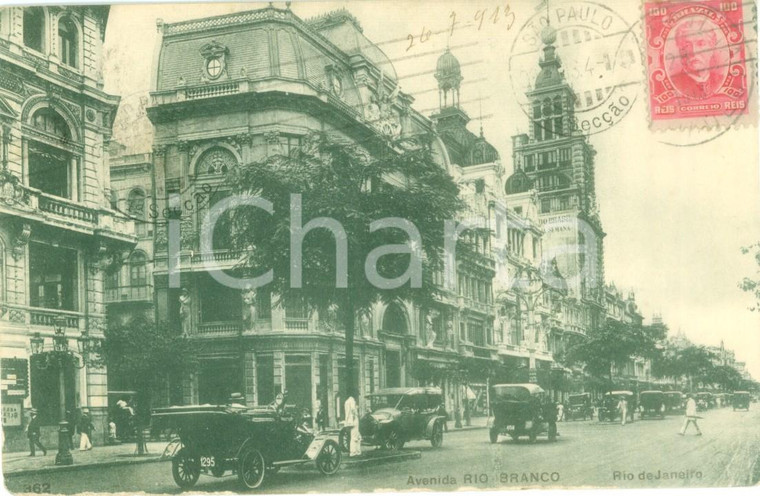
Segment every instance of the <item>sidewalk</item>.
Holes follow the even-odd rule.
[[[135,452],[136,448],[135,443],[130,443],[108,446],[97,446],[88,451],[71,450],[74,461],[73,465],[55,466],[55,458],[57,453],[56,449],[49,449],[46,456],[42,456],[39,450],[36,457],[30,457],[28,452],[2,453],[2,471],[5,478],[19,475],[74,470],[88,466],[106,466],[126,464],[154,462],[158,461],[168,443],[167,441],[147,442],[147,454],[138,456]]]
[[[454,433],[460,431],[465,431],[475,429],[481,429],[486,428],[487,421],[487,417],[482,416],[471,418],[471,425],[468,426],[464,424],[464,421],[462,421],[462,428],[454,428],[455,422],[452,420],[448,421],[448,433]]]

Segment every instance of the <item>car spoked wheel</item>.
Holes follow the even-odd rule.
[[[339,443],[341,451],[345,453],[350,453],[350,446],[351,438],[349,429],[344,429],[340,431],[339,439]]]
[[[442,446],[443,440],[443,430],[442,426],[440,422],[439,422],[434,425],[433,430],[431,437],[431,444],[434,448],[438,448]]]
[[[238,477],[240,481],[249,489],[254,489],[260,487],[264,482],[266,471],[266,464],[262,454],[257,450],[253,448],[248,448],[242,455],[239,462]]]
[[[342,457],[340,449],[337,443],[331,440],[327,440],[321,450],[316,460],[317,467],[322,474],[329,475],[336,473],[340,465],[341,459]]]
[[[387,435],[384,441],[383,448],[393,451],[399,450],[403,445],[400,439],[398,434],[395,430],[391,430]]]
[[[193,487],[197,482],[199,478],[201,469],[199,459],[184,447],[176,454],[172,460],[172,474],[176,484],[180,487],[184,489]]]

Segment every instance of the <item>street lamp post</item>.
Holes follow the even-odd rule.
[[[93,347],[88,335],[84,332],[78,340],[78,346],[82,359],[81,366],[78,359],[69,349],[68,341],[65,332],[67,322],[65,316],[60,315],[55,318],[54,323],[53,350],[44,352],[44,338],[37,332],[30,340],[32,355],[45,355],[44,365],[38,361],[37,366],[44,369],[52,365],[56,366],[58,370],[59,410],[58,450],[55,460],[55,465],[73,465],[73,458],[70,445],[71,432],[66,413],[65,369],[68,364],[72,364],[78,368],[83,368],[89,360],[89,356]]]

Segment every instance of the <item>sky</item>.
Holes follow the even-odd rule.
[[[752,296],[739,290],[737,284],[743,277],[757,275],[758,267],[751,256],[741,254],[741,247],[760,241],[760,178],[756,127],[709,128],[650,131],[640,9],[639,3],[615,0],[603,6],[579,1],[552,2],[549,14],[558,30],[589,26],[586,32],[603,34],[601,39],[557,49],[569,81],[580,95],[584,89],[616,85],[605,105],[623,96],[630,104],[622,117],[588,139],[596,149],[596,182],[600,216],[604,227],[605,277],[625,293],[632,291],[647,321],[657,312],[674,334],[679,330],[697,344],[718,345],[721,341],[746,363],[754,378],[760,378],[760,313],[750,311]],[[436,60],[448,45],[462,65],[461,103],[472,119],[470,129],[477,132],[481,122],[487,139],[497,148],[506,171],[512,171],[511,136],[528,130],[528,119],[520,105],[526,86],[538,69],[537,39],[532,27],[543,11],[534,0],[506,2],[405,2],[402,8],[390,1],[294,2],[290,8],[303,19],[345,6],[360,22],[367,37],[378,44],[393,62],[402,91],[415,97],[414,108],[429,116],[438,106],[437,84],[433,76]],[[148,94],[157,35],[156,18],[171,22],[263,7],[267,3],[112,5],[106,36],[104,71],[105,91],[123,96],[113,135],[133,152],[151,151],[150,125],[140,108],[140,98]],[[614,54],[613,70],[604,70],[605,61],[594,59],[601,51],[599,43],[613,43],[605,52]]]

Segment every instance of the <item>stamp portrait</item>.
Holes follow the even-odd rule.
[[[675,120],[688,123],[707,117],[729,118],[750,113],[751,75],[748,71],[747,57],[748,53],[745,44],[745,20],[742,2],[705,1],[701,2],[648,2],[643,6],[646,26],[646,49],[648,60],[647,72],[649,88],[649,103],[652,122]]]

